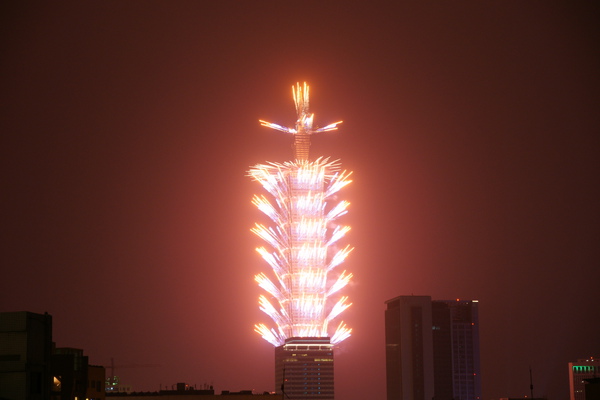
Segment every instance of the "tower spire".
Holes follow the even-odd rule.
[[[340,121],[333,123],[321,128],[313,129],[313,124],[314,114],[309,112],[309,87],[305,81],[301,87],[299,81],[296,86],[292,86],[292,92],[297,114],[297,120],[294,128],[285,127],[280,125],[268,122],[263,120],[258,121],[264,126],[287,133],[292,133],[294,136],[294,156],[297,161],[308,161],[309,157],[310,139],[310,135],[319,132],[338,130],[338,125],[344,121]]]
[[[351,329],[342,321],[335,327],[330,325],[350,304],[347,297],[337,293],[351,281],[352,273],[334,271],[352,251],[351,246],[337,244],[351,228],[337,224],[336,220],[347,212],[348,201],[337,199],[336,193],[350,183],[351,172],[342,171],[340,163],[322,157],[309,161],[310,135],[319,132],[335,130],[341,121],[313,130],[313,115],[309,109],[309,86],[298,83],[291,88],[297,114],[296,127],[290,128],[260,120],[261,125],[294,135],[294,150],[295,160],[281,163],[270,162],[253,166],[248,172],[249,176],[263,186],[269,196],[255,195],[251,202],[272,221],[273,227],[257,223],[251,230],[267,244],[256,249],[272,270],[272,274],[258,273],[254,279],[267,293],[259,296],[259,308],[273,320],[275,327],[270,328],[262,323],[255,325],[255,331],[275,347],[275,383],[283,382],[276,392],[289,399],[334,399],[334,347],[351,335]]]

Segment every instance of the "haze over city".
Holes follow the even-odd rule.
[[[2,217],[0,311],[49,312],[53,317],[53,337],[58,346],[83,348],[91,363],[109,366],[112,358],[122,382],[144,392],[180,382],[214,385],[215,389],[273,391],[273,347],[253,331],[255,323],[270,321],[258,308],[255,274],[269,270],[254,248],[262,244],[249,230],[261,216],[250,201],[262,189],[246,175],[251,165],[268,161],[283,162],[293,158],[290,136],[259,126],[259,118],[291,127],[296,117],[290,87],[297,82],[308,82],[316,126],[343,120],[339,130],[313,136],[310,155],[339,159],[354,181],[338,195],[352,203],[342,221],[353,228],[343,240],[355,248],[343,266],[355,276],[345,291],[353,304],[342,318],[354,330],[336,351],[336,399],[385,399],[384,301],[400,295],[429,295],[436,299],[479,299],[483,400],[528,395],[531,366],[536,397],[563,400],[568,396],[567,362],[600,354],[598,307],[600,212],[598,140],[600,87],[597,4],[580,2],[306,2],[103,2],[13,2],[0,4],[0,131],[2,135]]]

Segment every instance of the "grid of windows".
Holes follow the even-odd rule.
[[[286,397],[290,399],[301,399],[332,400],[334,396],[334,389],[333,348],[328,338],[292,338],[287,340],[285,344],[276,348],[276,391],[280,393],[284,392]]]
[[[478,309],[478,300],[431,300],[431,296],[399,296],[386,302],[387,308],[385,313],[386,333],[386,370],[387,396],[388,400],[412,399],[417,400],[481,400],[481,382],[479,356]]]
[[[432,323],[434,355],[434,368],[435,400],[478,400],[481,396],[481,381],[479,371],[478,301],[473,300],[433,300],[432,305],[433,314]]]

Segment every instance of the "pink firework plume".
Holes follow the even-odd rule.
[[[352,278],[352,274],[345,271],[338,273],[336,279],[331,279],[332,271],[341,264],[352,250],[350,246],[339,248],[336,243],[350,230],[349,226],[339,226],[334,221],[347,212],[348,202],[342,201],[332,204],[333,195],[349,183],[351,173],[341,170],[339,162],[323,158],[309,162],[310,135],[319,132],[336,130],[341,121],[316,129],[312,128],[314,115],[309,112],[309,88],[306,84],[292,88],[298,118],[294,129],[260,120],[261,125],[294,135],[295,162],[259,164],[250,169],[249,176],[260,183],[270,196],[254,196],[253,202],[275,225],[268,227],[257,223],[252,231],[267,243],[270,250],[262,246],[256,249],[272,269],[275,280],[262,273],[255,276],[255,281],[271,296],[260,295],[259,300],[260,309],[272,318],[277,328],[270,328],[263,324],[256,324],[255,329],[266,340],[276,346],[282,345],[288,337],[330,337],[332,345],[338,343],[350,336],[351,330],[342,322],[330,331],[330,322],[351,305],[346,295],[334,299]]]

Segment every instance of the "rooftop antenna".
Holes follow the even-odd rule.
[[[531,366],[529,367],[530,383],[530,391],[531,399],[533,399],[534,398],[533,393],[533,388],[532,371]]]

